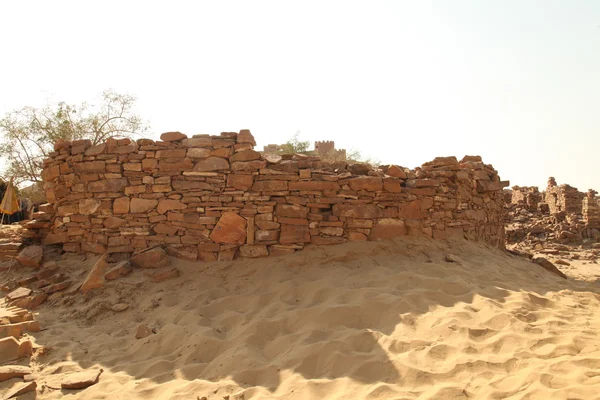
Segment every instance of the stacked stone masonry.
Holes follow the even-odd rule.
[[[582,203],[585,196],[584,193],[580,192],[575,188],[569,185],[565,184],[558,186],[554,177],[549,177],[548,184],[545,194],[545,199],[551,214],[567,213],[582,214]]]
[[[454,157],[440,157],[413,170],[393,165],[372,169],[369,165],[322,161],[317,157],[263,155],[254,150],[255,140],[249,130],[243,130],[238,133],[223,133],[219,136],[197,135],[191,138],[178,132],[169,132],[161,135],[161,141],[116,139],[94,146],[88,141],[58,142],[50,158],[45,160],[43,176],[48,203],[29,226],[46,245],[60,244],[66,252],[107,253],[124,257],[155,246],[164,246],[169,254],[188,260],[231,260],[237,257],[259,257],[292,253],[309,244],[324,245],[355,241],[378,240],[409,234],[421,234],[435,238],[458,236],[481,240],[500,248],[504,246],[504,216],[503,189],[509,182],[502,182],[492,166],[484,164],[479,156],[467,156],[460,162]]]
[[[600,206],[598,203],[598,199],[596,198],[597,192],[591,189],[590,189],[584,198],[582,206],[583,216],[586,222],[586,227],[589,229],[600,229]]]
[[[511,204],[519,204],[524,206],[530,210],[537,210],[542,198],[541,194],[539,191],[538,187],[524,187],[514,186],[512,190]]]

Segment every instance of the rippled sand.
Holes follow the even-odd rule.
[[[98,384],[85,390],[68,393],[70,399],[224,399],[324,399],[591,399],[600,397],[600,298],[597,284],[558,278],[532,263],[471,242],[445,243],[406,237],[392,242],[352,244],[314,248],[290,256],[225,263],[195,264],[173,260],[180,269],[182,277],[159,284],[146,283],[139,271],[87,297],[77,296],[67,305],[44,305],[37,316],[47,330],[33,334],[37,345],[51,347],[49,353],[32,361],[38,376],[38,399],[59,399],[68,394],[48,388],[71,371],[95,367],[105,369]],[[137,326],[144,322],[158,333],[142,339],[134,339]],[[109,307],[118,302],[131,303],[129,310],[115,314]]]

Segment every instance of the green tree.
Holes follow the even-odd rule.
[[[281,147],[280,152],[284,154],[294,154],[307,152],[310,146],[310,141],[301,141],[299,138],[299,130],[284,144]]]
[[[85,103],[73,105],[62,102],[55,104],[48,104],[42,108],[26,107],[9,112],[0,121],[0,157],[5,166],[3,174],[6,178],[14,177],[16,185],[26,182],[39,183],[44,159],[52,152],[54,143],[59,140],[68,140],[89,139],[94,145],[105,141],[111,137],[117,138],[134,137],[145,132],[148,127],[134,111],[135,97],[108,90],[101,94],[99,103],[95,105]]]

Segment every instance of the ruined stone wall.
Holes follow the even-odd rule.
[[[582,202],[585,195],[572,186],[565,184],[558,186],[554,178],[550,176],[545,194],[545,199],[551,214],[566,213],[582,214]]]
[[[263,155],[253,150],[255,142],[251,132],[244,130],[239,133],[223,133],[219,136],[200,135],[189,138],[178,132],[164,133],[160,140],[112,140],[92,147],[89,141],[59,142],[42,172],[49,203],[31,224],[46,244],[62,244],[65,251],[130,255],[156,245],[164,246],[170,254],[189,260],[230,260],[237,256],[253,257],[291,253],[310,243],[320,245],[355,241],[378,240],[400,235],[421,234],[435,238],[458,236],[482,240],[496,247],[504,247],[504,218],[503,189],[509,182],[501,182],[496,171],[477,156],[466,157],[459,163],[455,157],[438,158],[414,170],[391,165],[373,169],[363,164],[348,164],[344,162],[325,162],[316,157]]]
[[[524,205],[527,209],[532,210],[538,210],[538,205],[541,201],[542,197],[539,191],[538,187],[524,187],[514,186],[512,189],[512,193],[511,204],[517,204]]]
[[[583,216],[586,223],[586,229],[600,229],[600,206],[596,197],[597,192],[590,189],[584,198],[582,204]]]

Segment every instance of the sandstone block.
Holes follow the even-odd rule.
[[[59,165],[55,165],[44,169],[42,172],[42,179],[46,182],[51,181],[55,179],[60,176],[60,169]]]
[[[387,177],[383,179],[383,189],[388,192],[396,193],[400,193],[402,190],[400,179]]]
[[[153,227],[153,231],[158,234],[167,235],[174,235],[178,232],[179,228],[163,223],[159,223]]]
[[[266,245],[246,245],[239,248],[240,256],[245,257],[252,258],[265,257],[269,255]]]
[[[231,164],[231,170],[234,171],[256,171],[266,167],[266,161],[262,160],[256,160],[252,161],[241,162],[235,162]]]
[[[195,171],[206,172],[211,171],[228,170],[230,166],[228,161],[226,159],[218,157],[209,157],[197,162],[193,169]]]
[[[261,158],[261,154],[259,152],[252,150],[246,150],[248,151],[243,151],[236,153],[230,157],[231,162],[260,160],[259,159]]]
[[[116,229],[120,227],[126,225],[127,221],[121,218],[115,217],[110,217],[106,219],[105,219],[103,223],[103,225],[107,228],[112,229]]]
[[[190,170],[194,167],[194,163],[191,159],[185,158],[185,159],[178,161],[171,162],[162,160],[160,160],[157,167],[160,171],[164,172],[169,171],[178,171],[176,172]]]
[[[532,259],[532,262],[537,264],[541,266],[548,271],[564,279],[567,279],[567,276],[558,269],[553,263],[542,257],[537,257]]]
[[[6,366],[0,366],[0,383],[14,378],[21,378],[27,375],[32,374],[32,370],[29,366],[11,365]]]
[[[211,154],[211,150],[206,148],[189,148],[187,151],[186,156],[189,158],[206,158],[210,156]]]
[[[250,189],[253,185],[253,175],[232,174],[228,174],[227,179],[227,187],[232,187],[236,189],[246,191]]]
[[[146,213],[150,211],[156,207],[158,203],[158,200],[150,199],[132,198],[130,202],[130,212],[135,214],[139,214]]]
[[[387,175],[398,178],[403,179],[407,179],[407,176],[403,168],[395,165],[391,165],[388,169],[387,171]]]
[[[187,207],[185,204],[178,200],[164,200],[162,199],[158,201],[157,211],[161,214],[164,214],[169,211],[186,209]]]
[[[104,284],[104,276],[108,269],[109,265],[106,260],[106,255],[100,256],[100,258],[92,268],[83,282],[80,289],[82,293],[86,293],[96,288],[101,288]]]
[[[161,150],[157,151],[155,157],[159,159],[164,158],[173,158],[180,159],[185,157],[187,152],[186,149],[171,149],[169,150]]]
[[[169,246],[166,250],[167,254],[173,257],[189,261],[196,261],[198,256],[198,251],[197,247],[190,246],[176,247]]]
[[[256,241],[277,241],[279,236],[279,231],[275,230],[257,230],[255,233],[255,237]]]
[[[92,198],[90,199],[79,200],[79,213],[83,215],[89,215],[93,214],[97,211],[101,204],[101,201],[97,199]]]
[[[224,212],[210,236],[211,240],[217,243],[226,244],[235,244],[240,245],[245,243],[246,237],[246,219],[233,212]]]
[[[105,192],[123,192],[127,184],[127,180],[123,178],[119,179],[109,179],[98,181],[88,183],[88,191],[92,193]]]
[[[282,225],[281,228],[280,239],[280,243],[285,244],[302,243],[306,243],[311,241],[308,225]]]
[[[402,219],[421,219],[424,217],[425,213],[422,212],[422,200],[415,200],[401,207],[399,213],[398,217]]]
[[[348,240],[352,242],[354,242],[367,241],[368,239],[366,235],[362,233],[358,232],[349,232],[348,235]]]
[[[34,392],[37,387],[37,383],[34,381],[25,382],[19,383],[13,387],[4,394],[4,399],[16,398],[30,392]]]
[[[308,213],[310,211],[308,207],[301,206],[297,205],[279,204],[276,207],[276,214],[278,217],[299,218],[307,218]]]
[[[328,245],[339,244],[343,243],[347,241],[348,240],[342,237],[330,237],[312,236],[311,239],[311,243],[317,245]]]
[[[5,363],[9,361],[15,360],[21,357],[21,355],[19,352],[19,348],[20,344],[18,340],[11,336],[1,339],[0,340],[0,363]]]
[[[358,191],[362,190],[371,191],[382,191],[383,187],[382,179],[380,177],[362,176],[363,177],[354,178],[347,181],[351,189]]]
[[[106,143],[102,143],[88,148],[85,152],[86,157],[87,156],[96,156],[102,154],[106,151]]]
[[[209,137],[197,137],[186,139],[185,139],[181,142],[183,146],[188,147],[212,147],[212,139]]]
[[[169,265],[169,261],[168,257],[166,253],[161,247],[156,247],[137,254],[130,258],[130,262],[134,267],[143,268],[158,268],[163,267]]]
[[[368,219],[382,218],[385,217],[385,210],[373,204],[335,204],[333,207],[333,212],[334,216],[351,218]]]
[[[141,166],[143,171],[150,171],[158,167],[158,160],[153,158],[151,159],[146,158],[148,159],[142,159]]]
[[[318,181],[298,181],[294,182],[289,182],[289,190],[312,191],[340,190],[340,186],[338,182]]]
[[[83,242],[81,244],[81,251],[84,252],[89,253],[102,254],[106,252],[106,248],[103,244],[99,243]]]
[[[77,390],[84,389],[98,383],[102,370],[88,370],[67,375],[61,382],[61,388],[69,390]]]
[[[29,246],[23,249],[16,258],[20,265],[25,267],[29,267],[36,268],[40,267],[43,256],[43,249],[41,246],[33,245],[34,246]]]
[[[288,191],[288,182],[280,180],[265,180],[263,181],[256,181],[252,186],[252,191],[275,192],[284,191]]]
[[[141,162],[137,162],[133,163],[134,162],[130,163],[124,163],[123,166],[124,171],[142,171],[142,166]]]
[[[29,296],[31,294],[32,290],[28,288],[23,287],[19,287],[8,294],[6,297],[9,302],[12,301]]]
[[[269,221],[265,220],[258,220],[257,219],[256,224],[261,230],[274,230],[279,229],[280,225],[278,222]]]
[[[256,142],[255,139],[249,130],[241,130],[238,135],[237,138],[237,143],[249,143],[253,146],[256,146]]]
[[[106,165],[105,161],[90,161],[92,162],[74,163],[73,166],[74,170],[78,173],[102,173],[106,171]]]
[[[127,275],[132,272],[133,269],[131,265],[128,261],[121,261],[116,265],[109,270],[103,277],[107,280],[114,280]]]
[[[407,234],[407,230],[404,221],[395,219],[384,218],[377,221],[375,225],[371,230],[369,236],[369,240],[373,240],[376,241],[388,239],[399,236],[403,236]]]
[[[323,227],[325,228],[320,228],[320,233],[327,236],[342,236],[344,233],[344,229],[340,227]]]
[[[181,141],[182,140],[187,139],[187,135],[184,134],[180,132],[166,132],[162,134],[161,133],[160,139],[165,142],[177,141]]]

